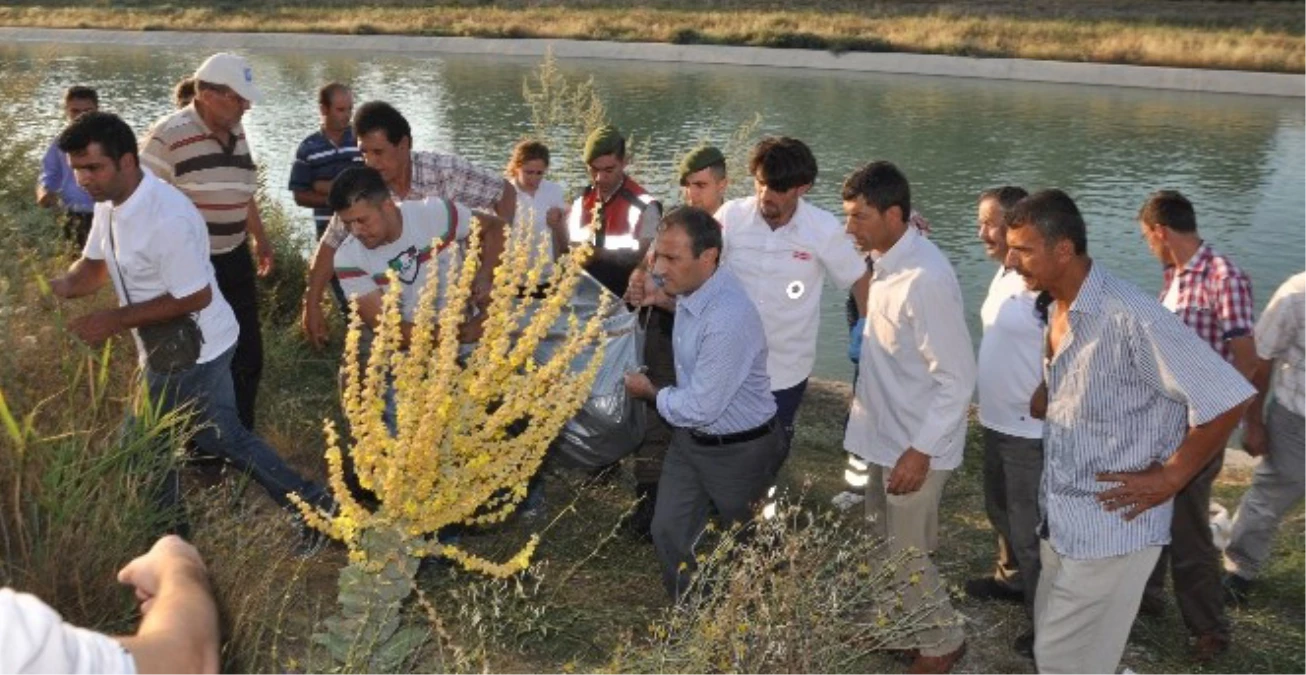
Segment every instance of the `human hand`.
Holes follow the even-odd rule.
[[[931,460],[930,456],[909,447],[899,458],[889,475],[886,490],[889,494],[898,495],[910,494],[919,490],[923,485],[928,475]]]
[[[265,278],[272,273],[274,266],[274,248],[270,241],[265,237],[253,240],[257,264],[256,272],[258,277]]]
[[[565,222],[565,209],[555,206],[548,209],[546,213],[546,225],[551,229],[556,230],[564,226]]]
[[[1127,508],[1122,518],[1127,522],[1132,520],[1142,513],[1171,499],[1184,485],[1176,485],[1162,464],[1155,462],[1150,466],[1142,471],[1101,473],[1097,475],[1097,481],[1120,483],[1116,487],[1103,491],[1096,496],[1107,512],[1115,512]]]
[[[644,269],[637,267],[630,275],[626,292],[624,299],[628,304],[638,307],[644,305],[646,301],[646,286],[648,275]]]
[[[322,349],[329,341],[329,335],[324,314],[319,303],[309,302],[305,300],[301,315],[301,328],[308,343],[315,349]]]
[[[1244,429],[1242,445],[1247,454],[1253,457],[1260,457],[1266,455],[1268,451],[1268,437],[1266,428],[1263,422],[1249,422]]]
[[[625,386],[627,391],[632,397],[652,400],[656,398],[656,389],[647,375],[642,372],[632,372],[625,375]]]
[[[850,361],[855,364],[859,363],[860,356],[863,342],[863,334],[865,327],[866,321],[865,317],[860,317],[851,330],[848,354]]]
[[[68,325],[69,330],[85,343],[92,346],[97,346],[125,329],[116,310],[102,310],[73,319]]]
[[[1030,415],[1034,418],[1041,420],[1045,419],[1048,405],[1048,395],[1046,382],[1041,382],[1037,389],[1032,393],[1029,408]]]
[[[131,561],[118,572],[117,579],[121,584],[133,586],[142,614],[148,614],[164,580],[171,575],[189,570],[204,579],[207,575],[203,561],[195,547],[175,535],[167,535],[158,540],[147,553]]]

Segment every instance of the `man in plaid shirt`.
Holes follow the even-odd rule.
[[[516,189],[497,172],[479,168],[457,155],[412,150],[411,128],[405,117],[389,103],[374,101],[361,105],[354,114],[352,125],[364,163],[380,172],[396,202],[436,197],[475,209],[492,212],[505,222],[512,223],[516,209]],[[333,276],[335,253],[350,233],[338,217],[333,217],[322,236],[311,266],[301,319],[302,328],[311,344],[320,348],[326,342],[327,329],[321,306],[325,289]]]
[[[1140,228],[1149,249],[1166,266],[1160,300],[1249,380],[1257,359],[1252,332],[1254,308],[1251,283],[1245,273],[1200,238],[1192,204],[1178,191],[1164,190],[1151,194],[1139,212]],[[1195,637],[1194,657],[1199,661],[1208,661],[1228,649],[1230,631],[1224,608],[1219,562],[1220,554],[1212,540],[1209,519],[1209,504],[1213,482],[1223,466],[1222,452],[1175,497],[1171,544],[1161,557],[1145,591],[1141,611],[1159,615],[1164,609],[1163,583],[1168,558],[1173,577],[1175,595],[1186,626]]]

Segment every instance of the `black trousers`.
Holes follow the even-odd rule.
[[[263,352],[256,281],[255,267],[247,242],[229,252],[211,256],[219,290],[232,308],[239,327],[239,335],[231,366],[237,411],[243,427],[254,430],[257,394],[263,367]]]
[[[1228,638],[1230,626],[1226,615],[1221,577],[1221,553],[1214,543],[1210,525],[1209,507],[1213,483],[1223,467],[1224,452],[1220,452],[1185,488],[1175,495],[1171,531],[1171,542],[1163,551],[1144,591],[1155,602],[1164,602],[1164,578],[1168,567],[1172,575],[1175,596],[1184,624],[1194,636],[1213,634]]]

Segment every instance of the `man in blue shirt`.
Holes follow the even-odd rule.
[[[321,129],[306,138],[298,147],[289,180],[289,187],[298,205],[312,209],[317,238],[321,238],[333,214],[327,203],[330,186],[336,176],[347,168],[361,164],[362,159],[350,125],[353,109],[352,91],[345,85],[333,82],[322,86],[318,95]],[[340,309],[347,313],[348,303],[337,279],[332,278],[332,287]]]
[[[75,242],[79,248],[84,246],[90,227],[94,202],[90,195],[78,185],[65,154],[59,151],[53,141],[44,155],[36,192],[38,204],[43,207],[60,209],[64,238]],[[71,122],[83,114],[98,111],[98,94],[93,88],[82,86],[72,86],[65,92],[63,105],[66,121]]]
[[[1174,497],[1220,452],[1254,391],[1245,378],[1158,301],[1111,274],[1087,255],[1086,225],[1071,197],[1058,190],[1046,190],[1021,199],[1007,215],[1007,265],[1023,277],[1031,290],[1048,293],[1052,298],[1045,341],[1044,368],[1047,397],[1044,432],[1045,463],[1040,490],[1040,575],[1035,598],[1035,659],[1040,673],[1116,672],[1147,581],[1165,544],[1169,543]]]
[[[668,593],[676,600],[683,593],[694,568],[693,546],[705,524],[708,503],[715,507],[725,526],[750,521],[756,504],[764,497],[786,455],[785,438],[776,420],[776,405],[767,371],[766,337],[760,316],[736,276],[719,266],[722,238],[719,224],[705,210],[685,206],[668,213],[658,228],[654,257],[654,276],[667,296],[674,298],[675,325],[672,336],[677,384],[658,388],[641,372],[626,375],[626,388],[632,396],[655,402],[658,412],[674,429],[663,467],[652,526],[652,537]]]

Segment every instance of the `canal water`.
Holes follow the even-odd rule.
[[[811,145],[821,169],[810,200],[839,214],[838,188],[844,176],[868,159],[891,159],[912,181],[913,203],[933,223],[933,238],[949,256],[961,282],[971,327],[978,340],[978,310],[994,270],[975,238],[974,203],[979,190],[1001,184],[1063,188],[1076,199],[1089,224],[1089,251],[1104,265],[1151,292],[1160,286],[1161,270],[1140,239],[1135,214],[1149,192],[1163,188],[1180,189],[1195,203],[1202,235],[1250,273],[1260,309],[1281,281],[1306,266],[1306,166],[1303,100],[1098,87],[769,68],[586,60],[558,62],[562,73],[575,81],[592,77],[614,122],[637,138],[636,176],[657,194],[674,201],[673,168],[679,155],[703,139],[721,143],[758,112],[763,116],[759,132],[796,136]],[[455,152],[487,167],[502,168],[513,144],[529,130],[530,111],[521,93],[538,60],[462,55],[377,55],[334,51],[317,53],[268,51],[248,53],[267,101],[247,113],[245,124],[256,159],[265,169],[274,195],[309,228],[308,212],[295,206],[285,185],[296,145],[317,127],[315,89],[330,79],[353,84],[358,102],[380,98],[395,104],[411,120],[416,148]],[[0,113],[15,121],[18,136],[5,142],[34,141],[37,154],[60,127],[60,93],[71,84],[87,84],[99,89],[102,108],[118,113],[140,131],[169,110],[171,85],[197,67],[207,54],[179,48],[136,48],[36,43],[0,46],[0,81],[23,81],[22,95],[0,99]],[[826,288],[817,376],[848,380],[842,294]]]

